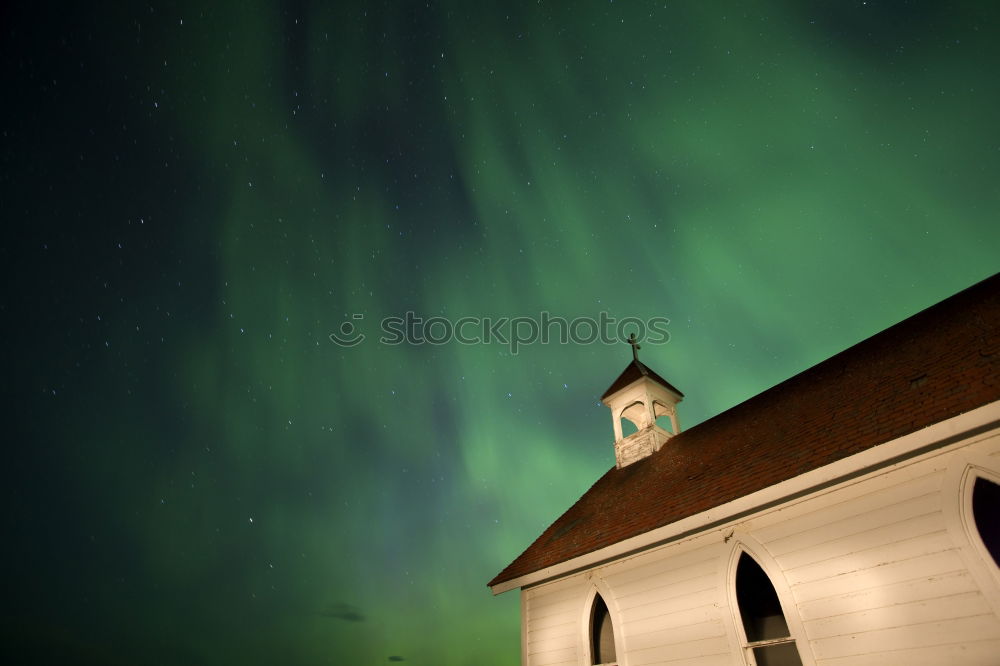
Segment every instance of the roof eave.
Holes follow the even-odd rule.
[[[596,550],[523,575],[505,579],[495,578],[488,585],[494,595],[538,584],[654,547],[714,529],[725,528],[727,523],[783,502],[881,469],[887,466],[923,455],[932,455],[941,448],[981,432],[1000,429],[1000,399],[839,460],[702,512]]]

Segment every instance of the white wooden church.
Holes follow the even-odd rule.
[[[521,589],[521,663],[531,665],[759,664],[887,665],[1000,664],[1000,280],[1000,273],[880,333],[693,428],[682,431],[676,414],[683,394],[635,358],[602,397],[614,419],[616,464],[488,585],[495,594]],[[623,435],[621,417],[637,426],[636,433]]]

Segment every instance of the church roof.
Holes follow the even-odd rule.
[[[491,587],[592,552],[718,506],[970,410],[1000,399],[1000,277],[999,273],[871,337],[740,404],[671,438],[661,449],[645,459],[620,469],[613,467],[491,582]]]
[[[601,397],[602,400],[613,394],[641,377],[646,376],[659,383],[682,398],[684,394],[652,370],[636,359],[634,359],[623,371],[604,393]]]

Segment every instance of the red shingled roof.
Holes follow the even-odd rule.
[[[621,469],[612,468],[526,550],[489,583],[491,587],[686,518],[983,405],[1000,399],[1000,282],[999,273],[939,303],[728,410],[672,438],[655,454]]]
[[[683,394],[671,384],[661,377],[655,372],[636,359],[634,359],[625,369],[604,393],[601,397],[602,400],[613,394],[643,376],[646,376],[658,382],[671,391],[677,394],[678,398],[683,398]]]

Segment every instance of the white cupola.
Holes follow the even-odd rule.
[[[621,468],[647,457],[659,449],[669,439],[681,431],[675,406],[683,399],[683,394],[669,383],[639,361],[637,352],[640,347],[633,333],[627,342],[632,346],[633,360],[603,394],[601,400],[612,412],[615,441],[616,467]],[[623,436],[622,417],[633,423],[638,430],[627,436]],[[656,422],[661,415],[669,417],[669,430],[659,426]]]

